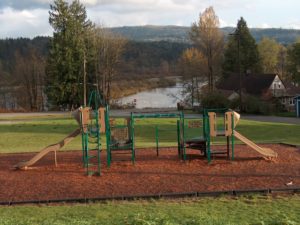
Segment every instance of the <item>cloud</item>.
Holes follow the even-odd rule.
[[[49,4],[53,1],[49,0],[21,0],[23,1],[17,0],[1,0],[0,3],[0,8],[11,8],[19,10],[30,9],[45,8],[49,8]]]
[[[44,16],[49,14],[46,9],[23,10],[16,10],[8,7],[1,10],[0,15],[0,22],[1,26],[0,31],[0,38],[15,37],[34,37],[40,35],[49,35],[52,33],[49,25],[47,16]]]
[[[294,20],[284,19],[284,15],[273,10],[269,10],[269,5],[280,4],[269,1],[251,0],[154,0],[80,0],[80,2],[86,6],[88,18],[94,22],[108,26],[120,26],[143,25],[151,24],[152,25],[183,25],[187,26],[198,19],[199,13],[203,12],[206,7],[213,6],[217,15],[219,16],[221,26],[235,26],[240,16],[244,16],[248,23],[249,27],[279,27],[300,28],[300,24],[299,20]],[[52,35],[52,30],[48,22],[48,16],[49,6],[55,0],[0,0],[0,38],[9,36],[14,37],[22,36],[31,37],[38,35]],[[296,6],[290,7],[285,4],[286,10],[296,18],[298,18],[298,11],[293,12]],[[297,0],[287,0],[292,2],[299,4]],[[73,0],[67,0],[70,4]],[[279,20],[278,14],[282,15]]]
[[[300,20],[298,19],[293,19],[289,21],[289,22],[282,26],[283,28],[292,29],[300,29]]]
[[[203,1],[197,0],[81,0],[79,1],[87,7],[102,6],[113,6],[117,5],[121,7],[127,7],[140,9],[141,8],[153,8],[163,6],[168,7],[166,6],[177,7],[183,7],[183,9],[187,7],[191,7],[202,10],[206,7],[212,5],[218,8],[226,9],[227,8],[232,8],[232,6],[239,7],[243,7],[244,5],[248,5],[252,2],[249,0],[217,0],[212,2],[211,0],[201,0]],[[8,7],[20,10],[27,9],[45,8],[49,8],[49,4],[53,4],[53,0],[1,0],[0,4],[0,8],[4,8]],[[74,0],[65,0],[70,3]]]
[[[259,27],[258,25],[258,28],[271,28],[271,26],[270,25],[266,23],[262,23]]]
[[[237,25],[233,23],[228,23],[228,22],[220,18],[219,19],[220,23],[220,27],[234,27]]]

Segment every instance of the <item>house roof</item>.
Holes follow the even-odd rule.
[[[298,87],[292,84],[292,83],[288,83],[285,85],[286,89],[286,96],[296,96],[300,95],[300,86],[298,86]]]
[[[247,75],[243,75],[242,78],[242,89],[246,91],[247,93],[255,95],[262,95],[264,91],[268,90],[277,75],[275,74],[251,74]],[[240,87],[239,82],[239,74],[232,74],[228,77],[223,79],[217,84],[217,88],[220,89],[227,90],[231,90],[238,91]]]

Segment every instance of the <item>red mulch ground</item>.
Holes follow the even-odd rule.
[[[257,153],[244,145],[236,145],[236,161],[229,161],[223,158],[215,157],[210,165],[197,151],[193,151],[198,155],[190,155],[190,159],[186,162],[179,160],[177,154],[177,148],[162,150],[157,158],[155,149],[137,150],[136,155],[136,164],[132,165],[130,161],[123,161],[113,162],[111,168],[106,167],[106,155],[102,153],[102,177],[88,177],[84,175],[84,170],[81,165],[81,152],[58,152],[58,167],[54,166],[53,154],[50,154],[37,163],[34,168],[26,171],[17,171],[12,169],[13,165],[21,161],[30,159],[34,154],[30,153],[22,154],[0,154],[0,201],[47,200],[53,199],[72,198],[110,197],[117,196],[184,192],[217,191],[248,189],[283,188],[292,180],[294,187],[300,187],[300,150],[295,148],[281,145],[264,145],[275,150],[278,154],[276,161],[266,161]],[[122,154],[114,158],[129,160],[131,156]]]

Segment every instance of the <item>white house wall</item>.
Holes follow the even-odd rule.
[[[273,96],[278,97],[284,95],[284,94],[286,90],[286,89],[283,83],[279,77],[277,74],[269,88],[271,91],[273,95]]]

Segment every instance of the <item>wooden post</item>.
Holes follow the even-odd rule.
[[[55,149],[54,153],[55,163],[55,167],[57,167],[57,153]]]
[[[230,140],[229,136],[226,136],[227,142],[227,157],[229,161],[230,159]]]

